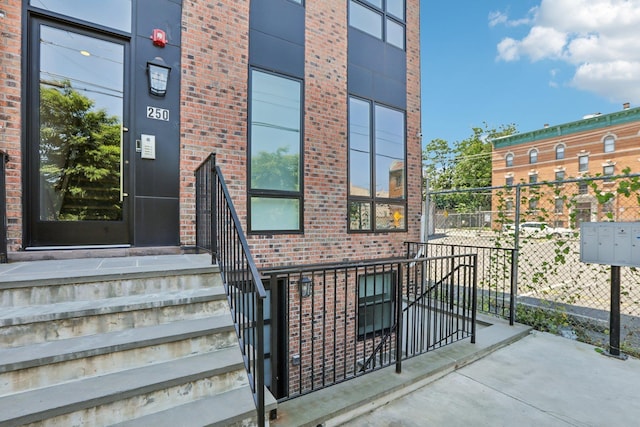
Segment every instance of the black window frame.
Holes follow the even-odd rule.
[[[373,233],[406,232],[408,228],[407,214],[408,210],[407,155],[408,148],[407,139],[407,115],[405,110],[389,106],[385,104],[349,94],[348,101],[349,105],[348,122],[348,153],[347,166],[348,170],[347,189],[347,225],[349,233]],[[376,186],[376,135],[375,110],[377,106],[402,113],[403,117],[403,133],[404,137],[403,148],[403,194],[402,198],[384,197],[379,196],[375,190]],[[350,105],[352,99],[362,102],[368,103],[369,107],[369,187],[370,195],[366,196],[351,194],[351,129],[351,110]],[[382,205],[401,205],[404,211],[403,220],[403,226],[398,228],[382,228],[378,223],[376,214],[377,207]],[[369,215],[370,227],[365,229],[351,227],[351,207],[359,204],[368,204],[370,208]]]
[[[348,23],[349,27],[357,30],[376,38],[393,47],[406,51],[407,29],[407,22],[406,18],[407,14],[407,9],[406,0],[403,0],[404,6],[404,18],[402,19],[387,11],[387,0],[382,0],[382,7],[379,7],[365,0],[348,0],[347,7],[349,12]],[[353,3],[368,9],[374,13],[378,14],[381,18],[381,37],[380,37],[365,30],[351,25],[351,4]],[[403,46],[401,47],[393,43],[389,42],[388,36],[387,21],[390,21],[402,27],[403,29]]]
[[[382,335],[391,331],[396,315],[397,304],[396,303],[396,285],[397,270],[390,269],[385,271],[360,274],[357,277],[356,295],[357,299],[357,311],[356,315],[357,323],[357,340],[363,340]],[[390,283],[388,296],[386,293],[379,294],[367,295],[361,298],[361,286],[366,286],[368,277],[373,277],[374,282],[377,276],[383,276],[382,288],[384,292],[384,286],[385,276],[389,277]],[[375,322],[377,319],[375,309],[378,306],[382,306],[382,312],[389,315],[382,318],[383,324],[377,329],[375,323],[372,324],[367,321]],[[363,311],[374,307],[374,316],[367,316],[367,311]],[[375,300],[380,295],[382,295],[382,300]],[[374,283],[374,292],[377,287]],[[364,320],[364,324],[360,323]]]
[[[250,67],[249,70],[247,125],[247,201],[247,235],[254,235],[299,234],[304,234],[304,107],[305,103],[304,94],[304,80],[286,74],[269,71],[258,67]],[[252,176],[252,108],[253,72],[258,72],[293,81],[299,83],[300,91],[299,120],[300,125],[299,148],[299,169],[298,173],[299,185],[298,191],[290,191],[267,189],[256,189],[252,188],[251,180]],[[255,198],[294,200],[298,200],[298,229],[254,229],[252,222],[252,199]]]

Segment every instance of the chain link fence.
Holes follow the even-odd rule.
[[[456,191],[451,190],[428,193],[428,207],[430,226],[429,243],[515,249],[517,262],[513,272],[517,290],[516,321],[527,324],[539,329],[607,348],[609,341],[609,320],[611,304],[611,267],[606,265],[588,264],[580,262],[580,224],[584,222],[640,222],[640,173],[613,177],[591,177],[580,179]],[[625,353],[640,357],[640,267],[621,267],[621,315],[620,348]],[[497,279],[484,280],[481,276],[479,282],[490,289]],[[512,275],[511,271],[503,269],[505,275]],[[458,212],[463,205],[465,212]]]

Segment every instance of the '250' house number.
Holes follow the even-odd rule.
[[[146,112],[146,117],[150,119],[165,121],[169,121],[169,110],[150,106],[147,106],[146,108],[147,114]]]

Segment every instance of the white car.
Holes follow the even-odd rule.
[[[529,221],[527,222],[520,223],[519,228],[521,237],[532,237],[543,238],[549,236],[568,238],[574,236],[574,231],[570,229],[561,227],[552,227],[546,223],[540,222]],[[513,233],[514,227],[510,226],[510,232]]]

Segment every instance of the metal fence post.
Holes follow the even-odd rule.
[[[7,224],[6,201],[6,164],[9,160],[9,156],[4,152],[0,150],[0,263],[8,263],[7,233]]]
[[[519,225],[520,223],[521,201],[521,184],[516,184],[516,192],[515,199],[516,197],[514,224],[514,251],[512,252],[511,271],[510,307],[510,318],[509,316],[510,325],[514,324],[516,320],[517,299],[518,287],[518,263],[520,244],[519,238],[520,236],[520,229]]]
[[[403,293],[403,264],[399,262],[398,266],[396,292],[396,326],[396,373],[402,373],[402,336],[404,332],[402,299]]]
[[[217,228],[218,212],[217,194],[218,180],[216,168],[216,156],[214,152],[211,156],[211,163],[210,170],[207,171],[210,177],[211,189],[210,212],[211,212],[210,219],[211,220],[210,227],[210,241],[212,257],[212,264],[216,264],[218,259],[218,232]]]

